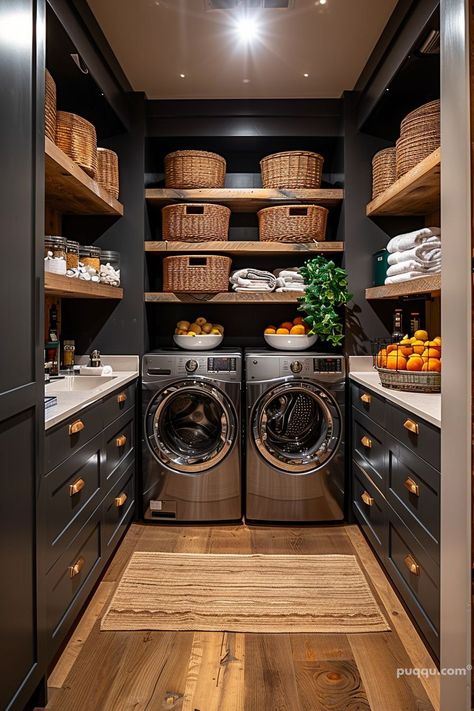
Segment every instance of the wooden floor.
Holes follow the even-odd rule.
[[[323,527],[285,527],[221,525],[203,526],[147,526],[135,524],[130,528],[49,679],[50,700],[47,708],[53,711],[160,711],[296,711],[400,711],[440,709],[438,677],[422,679],[411,676],[396,678],[396,668],[435,668],[433,663],[357,526]],[[364,634],[259,634],[184,632],[100,632],[100,619],[131,554],[135,550],[180,552],[313,554],[338,553],[358,555],[376,596],[391,623],[392,632]]]

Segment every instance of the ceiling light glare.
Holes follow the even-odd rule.
[[[180,73],[179,77],[184,79],[186,76],[184,73]]]
[[[319,0],[319,4],[321,5],[325,5],[327,2],[327,0]]]
[[[236,26],[236,30],[239,37],[243,42],[250,42],[258,37],[259,31],[258,24],[255,17],[249,16],[241,16],[237,21]]]
[[[250,79],[246,78],[245,78],[241,81],[245,84],[246,84],[250,83]]]
[[[305,73],[302,75],[306,78],[310,77],[309,76],[309,73]]]

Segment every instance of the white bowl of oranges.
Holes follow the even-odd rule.
[[[213,324],[209,322],[203,317],[197,317],[194,322],[184,321],[179,321],[176,327],[174,337],[174,342],[180,347],[186,350],[195,350],[193,351],[212,349],[217,347],[222,343],[224,335],[224,327],[219,324]]]
[[[278,327],[271,325],[267,326],[264,331],[264,338],[266,343],[271,347],[278,350],[295,351],[305,350],[311,347],[317,340],[317,335],[308,335],[309,328],[302,318],[298,316],[291,321],[282,322]]]
[[[414,390],[418,389],[428,391],[425,387],[430,383],[433,387],[433,391],[439,391],[440,384],[442,341],[440,336],[430,339],[426,330],[417,330],[412,338],[405,337],[398,343],[389,344],[378,351],[375,357],[375,365],[378,371],[383,385],[403,389]]]

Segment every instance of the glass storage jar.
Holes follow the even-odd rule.
[[[79,251],[79,260],[82,265],[79,270],[80,271],[79,278],[87,280],[91,280],[95,282],[99,282],[100,259],[101,249],[92,245],[80,246]]]
[[[47,272],[64,275],[66,274],[66,238],[59,236],[52,236],[49,235],[45,236],[44,249],[44,259],[45,271]]]
[[[115,251],[105,250],[101,250],[100,267],[100,282],[112,286],[120,287],[120,253]]]
[[[79,276],[79,242],[72,240],[67,240],[66,245],[66,255],[67,271],[69,272],[75,272],[67,275],[77,277]]]

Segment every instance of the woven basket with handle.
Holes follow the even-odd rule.
[[[328,211],[325,207],[314,205],[285,205],[261,209],[258,213],[259,231],[259,240],[264,241],[271,241],[293,243],[300,243],[325,240]]]
[[[119,193],[119,165],[118,156],[114,151],[104,148],[97,148],[97,172],[96,179],[99,185],[103,188],[116,199],[118,199]]]
[[[225,206],[210,204],[203,204],[184,203],[165,206],[162,211],[162,231],[164,240],[174,241],[179,240],[193,242],[197,242],[217,240],[224,241],[228,239],[228,233],[231,210]]]
[[[97,150],[96,131],[94,126],[87,120],[75,114],[58,110],[56,118],[56,142],[59,147],[91,177],[95,178],[97,170]]]
[[[187,256],[168,256],[163,261],[163,292],[210,292],[214,293],[228,291],[231,261],[229,257],[214,255],[201,255]]]
[[[377,368],[382,385],[386,388],[408,392],[436,393],[441,391],[441,374],[437,372],[407,371],[397,371],[385,368]]]
[[[46,68],[45,75],[45,135],[54,142],[56,139],[56,85],[49,71]]]
[[[319,154],[308,151],[288,151],[268,155],[260,161],[263,188],[296,189],[318,189],[321,183],[324,158]]]
[[[376,197],[383,192],[395,182],[396,178],[396,147],[390,147],[380,151],[373,156],[372,163],[372,198]]]
[[[215,153],[205,151],[189,150],[183,150],[171,153],[165,156],[165,184],[167,188],[185,189],[202,188],[223,188],[225,183],[226,163],[224,158]]]

